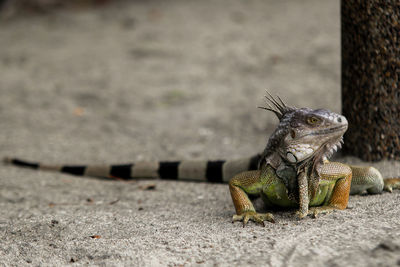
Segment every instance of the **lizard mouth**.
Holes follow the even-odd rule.
[[[344,133],[347,129],[348,126],[346,125],[341,125],[339,126],[338,126],[322,130],[308,134],[309,135],[317,136],[320,135],[325,135],[335,133],[335,132],[340,133]]]

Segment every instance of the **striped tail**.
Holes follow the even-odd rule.
[[[171,161],[149,162],[140,162],[128,164],[116,165],[104,165],[100,166],[90,165],[51,165],[39,163],[35,163],[15,158],[5,158],[4,161],[7,164],[34,169],[48,171],[52,171],[66,173],[78,176],[84,176],[109,179],[117,179],[128,180],[144,178],[153,179],[157,178],[171,180],[182,180],[206,182],[219,183],[227,183],[235,175],[241,172],[251,170],[257,170],[260,154],[249,158],[235,160],[197,161]]]

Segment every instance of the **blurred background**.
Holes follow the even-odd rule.
[[[250,0],[201,1],[189,0],[152,0],[146,1],[86,0],[65,1],[55,0],[0,0],[0,121],[2,132],[0,143],[3,154],[31,159],[55,162],[115,162],[147,159],[186,158],[234,158],[250,155],[262,150],[277,121],[274,115],[256,108],[264,103],[263,96],[266,90],[294,106],[320,107],[340,112],[340,2],[329,0],[286,0],[282,1]]]
[[[277,122],[273,114],[256,107],[264,105],[266,91],[279,96],[289,105],[300,107],[326,108],[340,113],[340,0],[87,0],[0,0],[0,157],[12,156],[34,161],[69,164],[123,163],[141,160],[210,159],[230,159],[248,156],[262,151]],[[0,264],[24,266],[28,264],[62,266],[74,263],[79,265],[188,266],[196,265],[351,266],[375,265],[394,266],[398,262],[399,193],[351,197],[348,210],[299,222],[291,212],[276,212],[277,223],[264,228],[252,225],[244,229],[239,225],[229,223],[234,210],[226,185],[147,180],[129,183],[79,178],[69,175],[28,170],[9,166],[0,166]],[[378,168],[398,175],[399,166]]]

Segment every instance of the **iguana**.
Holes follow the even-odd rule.
[[[297,214],[300,219],[308,215],[315,216],[320,213],[325,213],[338,209],[346,209],[348,202],[349,194],[358,194],[366,191],[373,194],[400,188],[400,178],[383,179],[379,171],[372,167],[362,167],[352,166],[328,160],[343,142],[343,135],[349,126],[345,117],[325,109],[296,108],[287,106],[280,98],[276,99],[268,94],[267,99],[267,107],[261,107],[272,112],[279,118],[279,124],[269,139],[263,153],[247,159],[228,161],[223,160],[211,161],[178,161],[140,162],[122,165],[102,166],[76,166],[39,164],[13,158],[6,158],[4,162],[19,166],[42,170],[57,171],[74,175],[124,179],[151,178],[206,181],[211,182],[228,182],[231,195],[236,211],[232,221],[242,221],[244,226],[250,220],[265,226],[264,221],[275,222],[272,213],[257,213],[251,201],[250,196],[261,196],[267,208],[298,208]]]

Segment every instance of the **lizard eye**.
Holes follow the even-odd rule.
[[[307,123],[311,125],[314,125],[320,121],[317,117],[311,116],[313,117],[308,117],[307,119]]]

